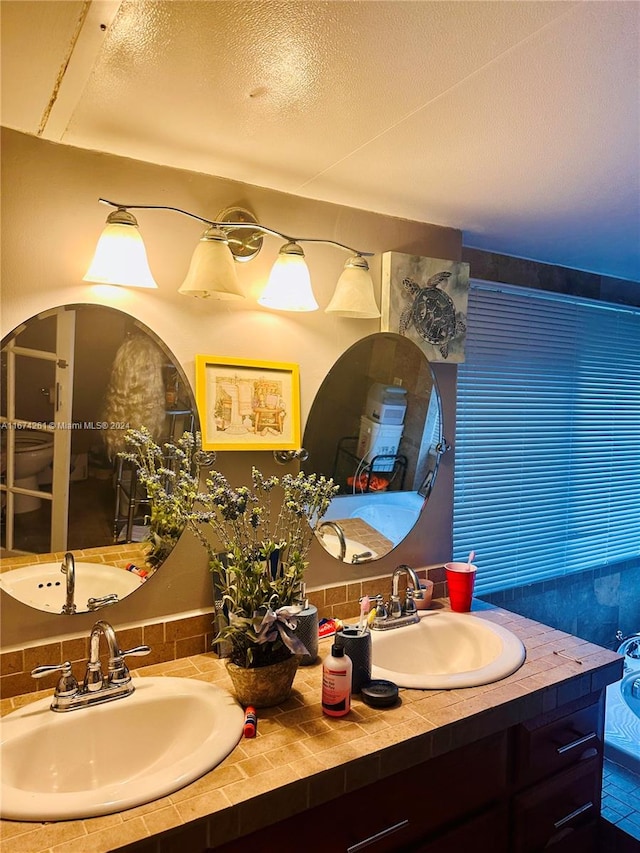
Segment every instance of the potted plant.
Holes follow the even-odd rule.
[[[307,651],[295,634],[296,616],[302,608],[302,587],[309,549],[316,529],[337,490],[332,480],[313,474],[303,474],[266,477],[254,467],[250,485],[234,487],[218,471],[210,470],[202,490],[199,483],[199,468],[211,464],[211,457],[199,450],[199,438],[187,433],[174,445],[158,446],[145,430],[128,431],[127,441],[132,450],[126,457],[137,464],[141,482],[145,485],[157,519],[173,530],[188,526],[206,549],[218,599],[222,600],[227,621],[214,640],[214,644],[228,644],[228,670],[241,703],[262,706],[277,703],[288,695],[299,660]],[[258,681],[265,685],[266,693],[259,693]]]

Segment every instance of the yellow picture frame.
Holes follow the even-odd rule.
[[[196,397],[201,426],[202,446],[204,450],[298,450],[301,445],[299,364],[235,358],[196,354]]]

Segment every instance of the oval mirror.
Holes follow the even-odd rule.
[[[417,345],[403,336],[392,333],[377,333],[359,341],[341,356],[323,382],[312,405],[304,433],[303,446],[310,453],[302,467],[307,472],[315,472],[333,478],[340,488],[320,526],[318,537],[324,548],[335,557],[349,563],[366,563],[384,556],[400,543],[414,526],[433,488],[443,447],[441,398],[428,359]]]
[[[149,508],[132,465],[119,458],[127,428],[147,427],[159,443],[179,438],[185,430],[197,429],[197,410],[191,387],[175,357],[158,337],[138,320],[118,310],[100,305],[74,304],[48,310],[28,320],[3,339],[1,355],[0,460],[0,493],[2,512],[0,587],[22,602],[48,612],[86,612],[115,602],[135,590],[163,563],[177,537],[153,543],[149,542]],[[67,552],[73,553],[75,565],[71,570],[60,559]]]

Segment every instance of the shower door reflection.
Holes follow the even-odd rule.
[[[15,549],[16,533],[21,530],[20,517],[41,511],[49,518],[51,551],[65,550],[67,546],[68,494],[68,475],[71,443],[68,425],[72,418],[75,323],[75,314],[71,312],[57,312],[51,317],[45,334],[37,336],[21,333],[8,342],[3,351],[3,368],[6,361],[6,378],[3,371],[3,399],[6,407],[1,444],[1,473],[3,478],[4,540],[7,552]],[[28,388],[40,396],[36,408],[29,404],[29,395],[24,392]],[[33,414],[41,415],[42,419],[34,419]]]

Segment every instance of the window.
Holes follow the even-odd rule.
[[[614,563],[640,555],[640,310],[508,286],[473,281],[469,299],[466,362],[458,368],[454,529],[454,558],[463,559],[474,548],[479,566],[475,592],[486,593]]]

